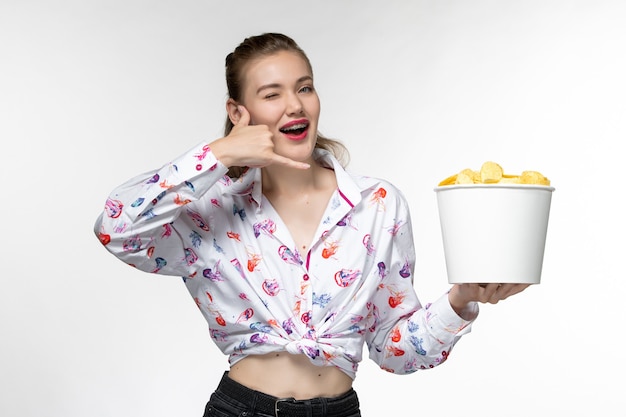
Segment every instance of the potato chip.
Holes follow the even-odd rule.
[[[503,171],[502,167],[498,164],[491,161],[486,161],[481,167],[480,172],[481,182],[486,184],[491,183],[497,183],[501,180],[503,175]]]
[[[474,178],[474,176],[470,173],[464,172],[462,172],[457,175],[456,184],[471,184],[475,183]]]
[[[475,171],[469,168],[466,168],[459,173],[459,176],[463,176],[462,175],[466,176],[469,180],[469,181],[465,183],[480,183],[481,179],[480,172]]]
[[[532,184],[549,186],[551,181],[539,172],[530,170],[524,171],[519,175],[506,174],[500,165],[492,161],[486,161],[481,167],[480,171],[475,171],[469,168],[464,169],[458,173],[450,176],[445,179],[437,185],[441,186],[459,184]]]
[[[506,184],[519,184],[520,182],[520,177],[517,175],[503,175],[502,179],[497,183]]]
[[[525,184],[533,184],[546,185],[550,185],[550,181],[540,173],[536,171],[523,171],[520,177],[520,183]]]
[[[439,186],[450,185],[455,184],[457,178],[457,174],[454,174],[449,177],[443,180],[438,184]]]

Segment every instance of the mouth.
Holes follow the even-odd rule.
[[[295,140],[300,140],[305,138],[307,134],[309,127],[309,121],[305,119],[300,119],[288,123],[283,126],[279,129],[280,132],[290,139]]]

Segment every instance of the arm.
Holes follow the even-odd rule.
[[[406,225],[391,239],[385,261],[390,267],[373,298],[375,325],[366,336],[370,358],[387,371],[402,374],[410,373],[422,369],[428,369],[443,363],[460,337],[470,331],[470,324],[478,316],[478,305],[474,302],[452,296],[460,305],[456,306],[463,315],[458,314],[450,302],[450,295],[446,294],[431,304],[422,306],[415,292],[413,284],[413,269],[415,258],[411,224],[408,207],[403,197],[399,194],[395,208],[394,219],[405,219]],[[406,264],[410,266],[410,276],[407,276]]]
[[[266,125],[249,125],[250,115],[243,106],[236,106],[229,100],[228,110],[231,118],[236,119],[237,123],[227,137],[218,139],[210,143],[202,143],[159,169],[136,177],[116,188],[107,199],[104,210],[95,222],[94,231],[108,250],[121,260],[143,271],[178,276],[191,276],[196,272],[194,246],[209,233],[209,211],[214,210],[213,215],[220,209],[204,202],[195,204],[223,178],[226,183],[231,180],[225,176],[230,166],[261,167],[273,164],[279,164],[299,169],[309,169],[308,163],[294,161],[274,153],[272,135]],[[219,203],[219,191],[213,194]]]
[[[184,262],[187,255],[184,250],[190,246],[188,236],[176,229],[176,220],[181,216],[188,217],[187,221],[193,221],[199,224],[204,220],[192,210],[193,204],[221,179],[228,169],[214,156],[208,144],[201,143],[159,169],[138,176],[115,188],[106,201],[104,209],[95,222],[94,231],[105,248],[121,260],[144,271],[172,275],[183,276],[189,274],[188,263]]]

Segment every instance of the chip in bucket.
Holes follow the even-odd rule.
[[[519,175],[505,174],[503,169],[498,163],[491,161],[484,162],[479,171],[477,171],[467,168],[459,172],[448,177],[440,182],[437,186],[442,186],[458,184],[495,184],[499,183],[514,184],[532,184],[550,186],[550,180],[537,171],[524,171]]]
[[[525,171],[518,175],[506,174],[499,164],[489,161],[483,164],[480,170],[465,169],[441,181],[436,189],[448,280],[449,283],[521,283],[540,284],[551,199],[554,189],[547,178],[538,171]]]

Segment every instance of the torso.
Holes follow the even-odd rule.
[[[240,360],[231,367],[229,377],[243,385],[261,392],[281,398],[306,399],[316,397],[332,397],[340,395],[348,391],[352,386],[352,379],[338,368],[330,366],[315,366],[305,355],[293,355],[285,352],[260,355],[252,355]]]
[[[306,399],[316,397],[331,397],[340,395],[348,391],[352,386],[352,379],[338,368],[330,366],[316,366],[304,355],[295,355],[285,352],[261,355],[250,355],[234,364],[229,373],[229,377],[250,388],[281,398]],[[318,171],[318,183],[316,187],[299,192],[295,195],[278,194],[264,190],[264,194],[289,230],[298,251],[303,254],[308,251],[329,201],[337,187],[335,172],[321,167]]]

